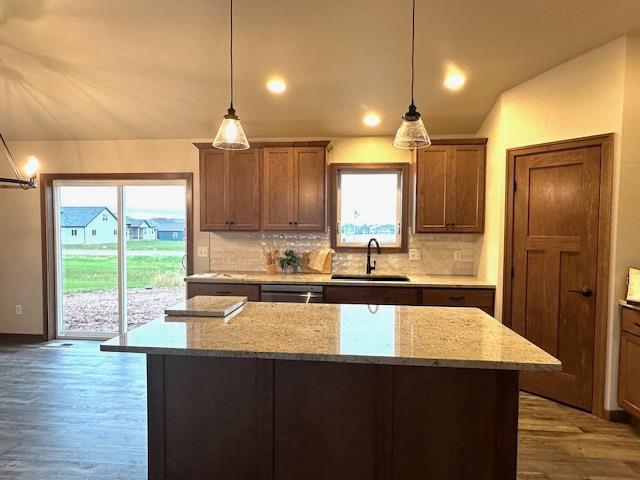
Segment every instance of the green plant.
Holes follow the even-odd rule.
[[[291,249],[288,249],[284,251],[284,254],[278,260],[279,266],[283,271],[290,267],[295,267],[301,265],[301,258],[296,252]]]

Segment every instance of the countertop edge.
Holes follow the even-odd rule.
[[[563,368],[560,362],[556,364],[545,364],[521,362],[495,362],[478,360],[460,359],[403,358],[378,356],[338,355],[326,355],[290,352],[257,352],[218,350],[190,349],[163,347],[131,347],[115,345],[109,345],[104,343],[100,345],[100,350],[105,352],[138,353],[153,355],[189,356],[200,357],[262,359],[269,360],[314,361],[320,362],[362,364],[372,364],[392,366],[430,367],[443,368],[459,368],[497,370],[537,371],[559,371]]]
[[[479,289],[488,289],[495,290],[497,285],[480,283],[441,283],[402,281],[374,281],[342,280],[338,279],[316,280],[300,278],[275,278],[271,280],[244,278],[217,278],[195,277],[183,277],[186,283],[238,284],[259,285],[293,284],[300,285],[339,286],[363,286],[376,287],[376,286],[416,288],[456,288]]]

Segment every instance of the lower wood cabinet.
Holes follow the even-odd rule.
[[[195,296],[247,296],[249,301],[260,301],[260,286],[255,284],[243,284],[203,283],[199,283],[187,282],[187,298],[191,298]]]
[[[390,305],[418,305],[418,289],[409,287],[355,286],[327,286],[325,289],[325,303],[341,304],[367,304]]]
[[[621,313],[622,329],[620,341],[620,359],[619,382],[619,402],[622,407],[635,417],[640,418],[640,310],[636,310],[631,308],[623,307]]]
[[[423,288],[421,291],[421,305],[430,306],[445,306],[476,307],[493,316],[494,312],[494,289],[458,288]]]
[[[442,288],[438,287],[422,288],[407,286],[339,286],[329,285],[324,287],[324,303],[335,304],[350,304],[431,306],[477,307],[490,315],[494,315],[494,290],[481,288]],[[247,296],[250,301],[261,301],[260,285],[256,284],[220,283],[201,283],[187,282],[187,298],[198,295],[211,296],[227,295],[238,296]]]

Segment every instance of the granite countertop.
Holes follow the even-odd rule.
[[[240,283],[263,284],[286,284],[319,285],[368,286],[394,286],[417,287],[442,287],[465,288],[486,288],[495,289],[495,285],[474,276],[438,275],[407,275],[411,281],[376,281],[331,279],[331,274],[277,274],[269,275],[263,272],[221,272],[214,276],[210,274],[197,274],[186,277],[185,282],[204,283]]]
[[[620,300],[619,303],[621,306],[630,309],[640,311],[640,305],[633,304],[629,303],[625,300]]]
[[[558,370],[562,367],[559,361],[480,310],[474,308],[341,305],[248,302],[226,318],[168,316],[157,319],[124,335],[112,339],[100,345],[103,351],[132,352],[153,354],[299,360],[396,365],[517,370]]]

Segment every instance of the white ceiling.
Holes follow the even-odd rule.
[[[0,130],[11,140],[86,139],[211,138],[228,106],[228,0],[0,0]],[[392,134],[408,104],[411,0],[235,0],[236,107],[249,137],[309,137]],[[431,134],[474,133],[500,92],[640,26],[640,0],[418,0],[416,101]],[[466,88],[458,93],[447,92],[442,85],[443,73],[450,61],[469,74]],[[290,86],[284,96],[274,96],[264,89],[265,80],[273,73],[281,74]],[[361,116],[370,109],[382,114],[382,123],[374,129],[362,125]]]

